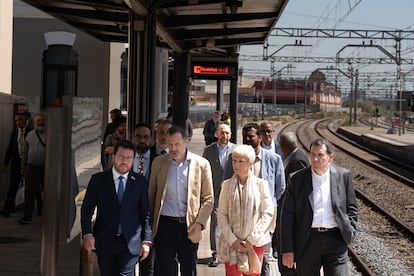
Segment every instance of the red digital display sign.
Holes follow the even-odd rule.
[[[228,75],[229,73],[229,67],[227,66],[220,67],[216,66],[208,66],[194,65],[193,68],[193,74],[197,75],[201,74],[202,75]]]

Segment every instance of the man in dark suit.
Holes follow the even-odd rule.
[[[135,152],[134,145],[125,139],[114,145],[114,163],[112,169],[95,174],[90,179],[81,210],[81,222],[83,239],[83,245],[86,250],[96,250],[101,275],[126,275],[130,276],[135,275],[135,266],[138,260],[138,255],[142,261],[148,256],[152,242],[152,236],[148,196],[147,181],[144,177],[131,171]],[[91,221],[96,206],[97,214],[96,221],[92,230]]]
[[[279,142],[281,150],[283,155],[285,172],[286,184],[288,181],[289,175],[301,169],[303,169],[309,166],[309,162],[308,158],[303,151],[300,150],[297,146],[297,138],[295,133],[291,132],[284,132],[279,138]],[[280,218],[280,212],[281,208],[278,208],[276,227],[275,234],[273,235],[272,244],[274,256],[277,251],[281,257],[280,248],[280,231],[281,227]],[[282,276],[288,276],[295,275],[296,273],[294,268],[290,268],[283,266],[282,262],[282,258],[278,258],[278,263],[279,271]],[[283,202],[284,197],[285,193],[281,196],[280,202]]]
[[[352,173],[348,170],[331,164],[334,157],[332,146],[326,139],[318,139],[311,142],[310,153],[310,159],[311,167],[299,171],[289,178],[290,179],[282,208],[281,217],[282,224],[281,235],[282,260],[284,265],[291,269],[296,261],[296,272],[298,276],[304,275],[308,276],[319,275],[322,265],[325,275],[348,275],[346,264],[347,260],[347,246],[355,237],[357,218],[357,209],[354,189],[352,182]]]
[[[210,229],[210,245],[212,253],[212,260],[208,262],[208,266],[213,267],[218,266],[217,251],[217,215],[219,196],[223,179],[223,173],[228,157],[234,149],[235,145],[234,143],[230,142],[231,136],[231,132],[230,128],[227,124],[221,123],[216,132],[216,136],[218,139],[218,141],[211,144],[204,149],[202,156],[207,159],[210,163],[212,172],[213,183],[214,197],[214,206],[213,210],[211,214]]]
[[[28,120],[27,115],[22,113],[20,114],[16,114],[14,118],[15,120],[16,128],[11,134],[8,146],[6,150],[6,154],[3,162],[2,171],[6,171],[10,162],[10,180],[9,189],[7,193],[7,197],[3,207],[2,213],[5,217],[9,217],[11,212],[15,212],[15,203],[16,195],[18,190],[22,175],[21,174],[21,165],[23,154],[25,140],[27,133],[32,129],[27,126]]]
[[[146,122],[140,122],[136,124],[134,132],[133,141],[136,151],[135,157],[133,163],[133,171],[139,174],[145,176],[148,182],[150,176],[152,160],[156,157],[155,153],[150,150],[152,139],[152,133],[151,128]],[[139,262],[139,276],[152,276],[154,272],[153,263],[154,265],[154,250],[151,248],[150,252],[147,258]]]

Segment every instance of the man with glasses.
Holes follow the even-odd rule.
[[[114,145],[114,162],[111,169],[92,175],[88,185],[81,209],[81,223],[84,250],[96,250],[101,275],[124,275],[131,276],[135,275],[135,266],[138,260],[144,260],[148,256],[152,242],[152,233],[151,229],[147,184],[147,179],[131,170],[135,154],[135,148],[133,144],[125,139]],[[96,207],[97,211],[96,220],[92,229],[92,217]]]
[[[280,145],[277,140],[274,136],[275,135],[275,131],[272,123],[270,122],[262,122],[260,126],[262,131],[261,132],[262,137],[261,145],[264,149],[269,150],[283,157],[282,153],[282,149],[281,151]]]
[[[310,167],[300,170],[289,178],[289,182],[283,203],[281,215],[281,248],[283,265],[292,268],[296,262],[296,275],[318,276],[322,265],[325,275],[348,275],[347,266],[347,245],[355,238],[358,209],[357,211],[355,194],[352,182],[352,174],[349,170],[333,165],[332,162],[334,155],[331,143],[325,139],[316,139],[310,145]]]

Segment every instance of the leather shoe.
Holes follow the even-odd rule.
[[[217,267],[219,264],[217,257],[213,257],[208,263],[208,267]]]

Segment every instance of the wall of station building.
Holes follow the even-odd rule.
[[[12,31],[12,49],[9,53],[12,62],[8,65],[2,60],[2,72],[9,68],[12,77],[7,80],[1,79],[2,87],[11,87],[10,91],[0,91],[12,95],[8,97],[2,97],[1,105],[2,109],[0,120],[2,132],[0,148],[0,158],[3,159],[14,123],[13,109],[14,101],[14,96],[24,98],[32,115],[40,111],[41,106],[42,82],[42,53],[48,48],[43,33],[58,31],[73,33],[76,37],[73,48],[78,54],[78,71],[77,96],[84,97],[97,97],[103,99],[103,107],[102,114],[104,114],[102,128],[106,126],[108,110],[119,106],[120,98],[120,70],[121,56],[126,47],[123,43],[110,43],[101,41],[20,1],[13,0],[13,9],[6,12],[13,14],[13,20],[8,24],[7,29]],[[4,199],[4,192],[9,182],[9,173],[0,175],[0,204]],[[6,52],[7,48],[1,42],[0,52]],[[12,5],[1,5],[2,9],[6,6],[10,10]],[[7,28],[2,24],[1,29]],[[1,14],[6,11],[1,10]]]
[[[86,97],[99,97],[104,99],[104,106],[108,106],[110,81],[110,43],[100,41],[86,34],[79,31],[64,23],[54,19],[45,19],[15,18],[14,23],[12,94],[26,97],[30,99],[31,105],[30,110],[33,112],[39,111],[41,105],[42,83],[42,54],[47,48],[44,38],[44,33],[52,31],[64,31],[76,34],[76,38],[73,48],[79,55],[78,64],[78,71],[77,96]],[[113,87],[115,91],[116,86]]]

